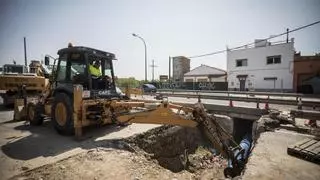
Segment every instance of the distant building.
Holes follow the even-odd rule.
[[[310,56],[303,56],[302,57],[300,53],[296,53],[294,57],[294,68],[293,73],[294,71],[293,80],[293,87],[295,92],[308,93],[312,93],[319,94],[320,92],[320,80],[319,82],[320,76],[320,55]]]
[[[266,91],[274,91],[293,92],[293,62],[295,50],[294,49],[294,38],[287,42],[282,42],[272,43],[265,40],[255,40],[254,47],[245,47],[241,49],[231,50],[227,50],[227,62],[228,84],[228,90],[238,90],[243,91],[247,90]]]
[[[184,74],[184,82],[226,82],[227,80],[227,72],[224,70],[213,67],[212,67],[205,65],[202,64],[202,65],[195,68],[191,70],[191,71]]]
[[[183,56],[172,57],[173,61],[172,63],[173,69],[173,81],[177,83],[181,83],[183,82],[184,74],[190,71],[190,59],[187,58]]]
[[[168,75],[160,75],[159,78],[160,82],[167,82],[168,80]]]

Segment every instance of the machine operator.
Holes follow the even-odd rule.
[[[95,89],[109,89],[110,83],[110,78],[108,76],[102,77],[102,74],[100,69],[100,65],[101,65],[99,60],[95,60],[92,66],[90,63],[89,67],[89,71],[91,75],[92,81],[92,88]]]

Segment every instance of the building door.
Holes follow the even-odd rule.
[[[240,91],[245,91],[246,89],[245,85],[246,81],[247,75],[238,75],[237,77],[240,83]]]
[[[240,91],[245,91],[245,85],[246,79],[244,78],[239,78],[240,84]]]

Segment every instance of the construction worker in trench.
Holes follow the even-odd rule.
[[[106,75],[105,77],[102,77],[102,74],[100,69],[100,65],[101,65],[99,60],[95,60],[92,66],[90,63],[89,67],[89,71],[91,75],[92,81],[92,88],[95,89],[109,89],[110,87],[110,77]]]

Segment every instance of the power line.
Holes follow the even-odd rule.
[[[304,29],[305,28],[315,25],[319,23],[320,23],[320,19],[319,21],[317,21],[313,23],[299,27],[289,31],[287,31],[283,33],[269,37],[270,38],[262,39],[261,40],[251,43],[250,43],[236,47],[228,49],[229,50],[233,50],[241,48],[248,46],[253,45],[256,43],[262,42],[268,40],[285,35],[286,35],[293,32]],[[210,53],[206,53],[206,54],[192,56],[188,57],[189,59],[193,58],[197,58],[202,57],[209,56],[222,53],[226,52],[228,50],[221,50],[219,51],[214,52]]]

